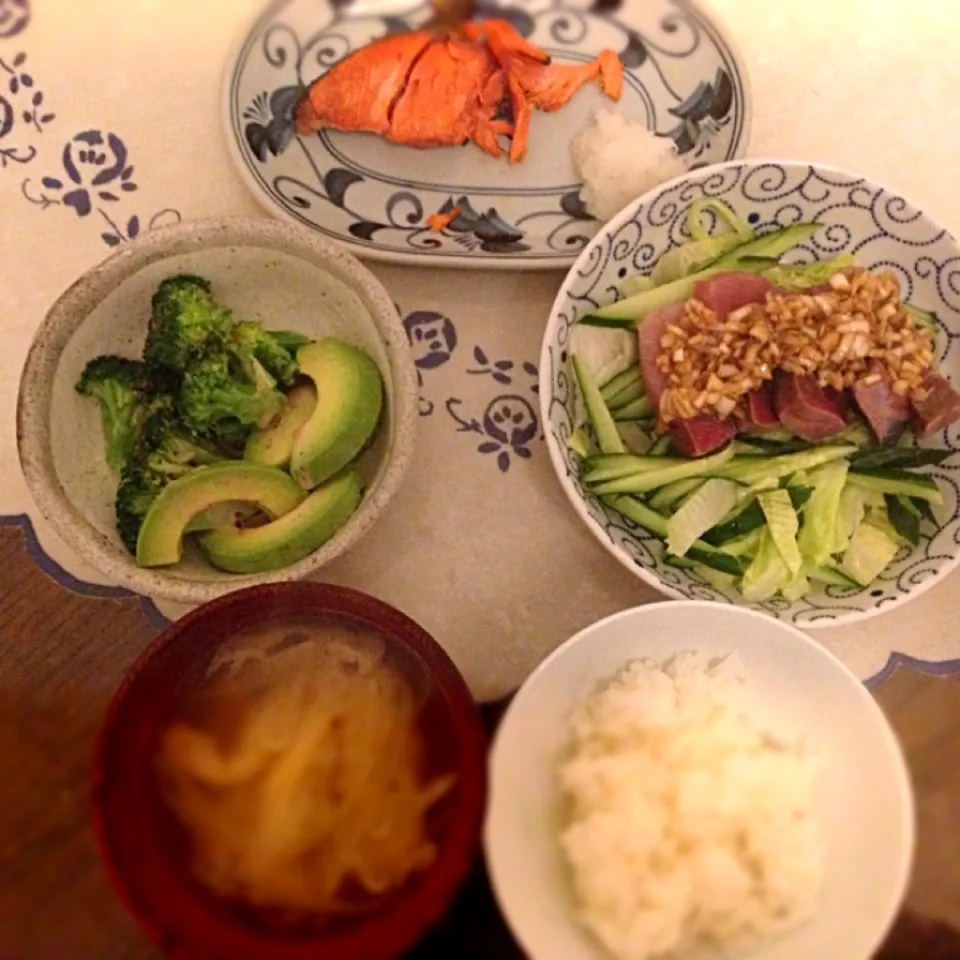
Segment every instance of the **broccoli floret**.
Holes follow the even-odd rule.
[[[299,347],[309,342],[309,338],[302,334],[294,331],[280,330],[270,330],[266,333],[280,346],[294,356]]]
[[[227,418],[217,422],[213,427],[203,433],[203,439],[232,459],[242,458],[246,443],[255,425],[242,423],[234,418]]]
[[[144,469],[141,462],[135,461],[127,465],[122,475],[117,491],[115,506],[117,530],[124,544],[132,555],[136,555],[138,536],[146,513],[163,486],[157,478]]]
[[[128,550],[135,555],[137,539],[144,518],[152,502],[167,484],[198,466],[218,462],[227,457],[207,441],[193,435],[178,423],[173,407],[165,403],[158,406],[145,422],[134,453],[123,472],[116,496],[116,510],[117,530]]]
[[[197,433],[205,433],[216,428],[224,420],[234,420],[246,425],[265,425],[282,409],[285,399],[270,375],[253,359],[255,378],[253,382],[241,370],[235,370],[227,353],[212,353],[192,364],[185,372],[180,397],[180,404],[185,424]]]
[[[242,321],[234,326],[231,332],[228,347],[242,365],[252,380],[251,372],[248,368],[251,355],[278,382],[285,387],[291,386],[299,373],[299,367],[291,352],[281,344],[256,321]]]
[[[121,470],[131,455],[142,423],[149,412],[154,389],[152,379],[143,363],[114,355],[103,355],[93,359],[87,364],[76,385],[76,389],[80,394],[98,399],[100,406],[107,461],[112,469]]]
[[[186,275],[176,275],[161,282],[152,299],[152,312],[144,352],[144,359],[150,366],[181,371],[207,348],[220,346],[227,340],[232,324],[231,312],[217,304],[212,295],[210,283],[201,277]]]
[[[138,453],[142,460],[143,467],[154,477],[171,480],[187,472],[195,466],[214,463],[228,458],[211,443],[191,433],[179,424],[173,412],[163,409],[152,415],[143,426],[141,446]]]

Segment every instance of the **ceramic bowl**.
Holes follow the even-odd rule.
[[[485,794],[486,739],[480,716],[463,678],[442,648],[419,626],[397,610],[363,593],[322,584],[290,583],[246,588],[199,608],[173,624],[141,654],[115,694],[96,742],[92,809],[100,849],[116,892],[147,933],[172,957],[265,960],[389,960],[414,945],[444,913],[479,852]],[[423,710],[432,755],[457,777],[450,799],[441,801],[443,826],[434,863],[405,886],[383,911],[318,932],[274,934],[215,897],[192,877],[185,839],[161,799],[152,767],[159,736],[174,714],[184,685],[202,674],[218,646],[242,630],[261,624],[311,616],[331,617],[374,629],[423,676],[428,693]]]
[[[253,584],[304,578],[353,546],[371,528],[397,490],[412,456],[418,419],[415,369],[396,307],[380,283],[359,261],[336,245],[306,231],[263,218],[194,221],[146,233],[86,273],[61,295],[40,325],[26,360],[18,397],[18,449],[25,479],[42,515],[69,546],[116,583],[142,594],[189,604],[203,603],[228,591]],[[182,271],[208,277],[218,298],[238,316],[262,320],[268,328],[294,330],[313,338],[339,336],[368,351],[378,363],[385,383],[385,416],[375,441],[359,462],[367,487],[360,508],[330,541],[309,556],[279,571],[239,576],[216,571],[189,549],[178,566],[160,569],[139,569],[115,532],[114,503],[117,479],[105,463],[97,403],[76,393],[73,387],[87,360],[104,352],[139,357],[145,337],[152,293],[161,279]]]
[[[659,663],[692,648],[716,659],[738,653],[747,708],[769,730],[805,736],[823,758],[814,797],[814,810],[826,848],[824,882],[816,914],[796,929],[742,954],[721,951],[727,960],[841,960],[872,956],[900,907],[911,871],[915,834],[913,797],[902,751],[882,711],[857,678],[835,657],[796,628],[752,611],[700,601],[649,604],[619,613],[585,628],[546,659],[521,688],[501,723],[490,755],[490,792],[484,842],[493,888],[504,914],[530,960],[604,960],[606,955],[575,919],[573,897],[559,840],[563,808],[556,778],[557,763],[568,738],[568,717],[575,703],[628,662],[645,657]]]
[[[685,226],[690,205],[700,197],[720,198],[760,233],[797,222],[818,221],[824,228],[783,258],[783,263],[824,260],[849,251],[863,267],[892,270],[899,279],[905,301],[936,313],[941,330],[938,340],[941,371],[955,384],[960,383],[960,248],[949,232],[897,193],[853,175],[827,167],[797,162],[741,161],[701,169],[658,188],[623,209],[589,243],[567,275],[552,308],[543,339],[540,362],[541,418],[553,467],[575,512],[610,553],[641,579],[672,597],[744,603],[736,591],[715,588],[691,572],[664,564],[662,543],[606,507],[585,491],[578,478],[578,459],[567,443],[578,420],[577,391],[568,355],[574,323],[597,306],[614,300],[624,276],[647,273],[663,253],[688,239]],[[775,617],[808,628],[831,626],[885,612],[923,592],[960,563],[960,464],[954,458],[932,470],[946,501],[934,511],[940,528],[922,537],[919,547],[902,549],[890,566],[867,588],[820,587],[793,604],[778,597],[755,606]],[[936,447],[960,448],[960,421],[924,443]]]

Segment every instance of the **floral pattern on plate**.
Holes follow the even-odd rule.
[[[473,145],[426,151],[395,145],[372,135],[327,130],[306,139],[294,136],[293,109],[306,87],[341,59],[375,39],[423,25],[433,11],[428,1],[412,0],[378,16],[356,3],[317,4],[312,0],[275,0],[247,34],[228,70],[224,106],[226,131],[235,162],[259,201],[273,212],[319,230],[367,258],[458,265],[540,268],[569,264],[601,225],[585,212],[569,150],[550,149],[587,125],[594,108],[613,105],[597,91],[581,91],[560,112],[535,116],[529,157],[515,167],[486,155]],[[482,2],[477,16],[508,18],[522,35],[548,50],[559,62],[586,62],[605,48],[616,49],[625,68],[624,93],[616,109],[671,141],[692,168],[738,157],[746,147],[750,101],[742,62],[716,23],[688,0],[512,0],[508,3]],[[460,214],[442,231],[430,230],[427,217],[457,208]]]

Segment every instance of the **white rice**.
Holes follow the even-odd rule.
[[[612,110],[597,111],[594,124],[572,139],[571,148],[574,161],[584,185],[581,191],[581,197],[589,214],[606,222],[629,203],[663,182],[685,173],[688,168],[676,153],[672,140],[656,136],[641,123],[630,121]]]
[[[699,949],[706,944],[741,947],[795,925],[815,911],[822,883],[824,850],[812,808],[812,793],[818,762],[799,741],[777,741],[751,721],[734,657],[715,665],[701,654],[683,654],[662,667],[647,661],[634,661],[577,706],[571,718],[571,750],[558,771],[569,812],[560,842],[569,864],[580,919],[617,960],[638,960]]]

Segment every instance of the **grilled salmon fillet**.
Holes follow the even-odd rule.
[[[394,142],[420,148],[460,145],[471,141],[495,158],[503,154],[498,137],[511,135],[510,162],[519,162],[525,156],[531,110],[559,110],[583,84],[598,79],[602,90],[614,100],[619,99],[623,80],[622,65],[613,51],[604,50],[594,62],[580,65],[553,64],[548,53],[528,42],[505,20],[487,20],[466,23],[440,36],[425,30],[385,37],[354,52],[315,81],[298,104],[295,116],[297,133],[305,136],[326,128],[373,132]],[[513,119],[503,116],[505,106]]]

